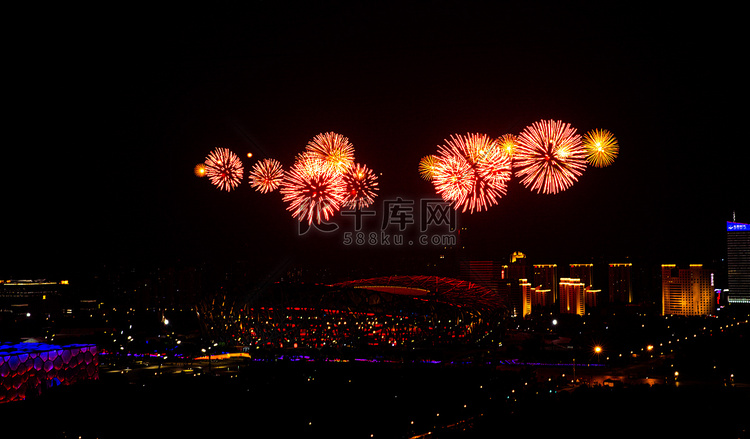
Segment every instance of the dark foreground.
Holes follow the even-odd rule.
[[[51,389],[38,398],[0,406],[4,437],[17,437],[10,433],[21,433],[28,437],[72,438],[275,437],[406,438],[410,437],[481,438],[560,435],[582,437],[696,437],[729,438],[746,437],[749,424],[750,388],[744,387],[703,386],[690,384],[619,387],[581,387],[565,392],[555,390],[555,383],[533,381],[534,371],[428,365],[285,363],[244,364],[217,374],[215,369],[197,375],[150,368],[124,373],[111,373],[103,368],[99,380]]]

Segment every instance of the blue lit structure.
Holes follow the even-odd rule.
[[[727,268],[728,292],[727,299],[729,304],[750,304],[750,224],[734,222],[727,222]]]
[[[54,345],[43,343],[0,343],[0,403],[22,400],[29,396],[38,396],[43,389],[59,385],[70,385],[82,380],[93,379],[98,379],[98,350],[95,345],[85,344]]]

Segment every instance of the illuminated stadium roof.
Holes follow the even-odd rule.
[[[495,292],[487,288],[471,282],[450,278],[431,276],[386,276],[373,278],[354,280],[330,285],[334,287],[363,289],[401,295],[413,296],[418,299],[440,302],[459,307],[468,307],[476,309],[494,309],[504,306],[501,296]]]

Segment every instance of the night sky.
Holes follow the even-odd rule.
[[[14,78],[6,83],[11,114],[3,161],[3,247],[0,273],[5,277],[52,277],[104,263],[159,262],[243,259],[269,270],[290,258],[352,265],[371,252],[367,247],[342,248],[341,235],[300,238],[279,193],[259,194],[246,183],[229,194],[194,176],[193,169],[214,147],[228,147],[243,158],[246,173],[258,158],[274,157],[287,167],[312,137],[327,130],[343,134],[354,144],[356,159],[380,173],[380,204],[386,196],[415,199],[434,195],[431,185],[419,178],[417,163],[453,133],[517,134],[536,120],[555,119],[572,124],[581,134],[596,127],[612,131],[620,143],[620,155],[610,168],[589,168],[569,190],[556,195],[538,195],[511,180],[507,195],[487,212],[459,215],[459,225],[470,229],[475,257],[503,260],[518,249],[538,263],[585,262],[592,258],[614,261],[646,257],[657,263],[709,263],[725,256],[725,224],[735,210],[738,222],[750,222],[750,198],[747,194],[747,140],[740,138],[747,86],[740,78],[740,28],[732,24],[736,11],[714,9],[676,10],[605,6],[599,4],[549,5],[429,2],[362,6],[347,2],[300,5],[278,2],[251,2],[241,10],[224,10],[215,15],[203,10],[98,10],[93,16],[73,9],[19,16],[5,63]],[[379,249],[378,259],[397,259],[400,249]]]

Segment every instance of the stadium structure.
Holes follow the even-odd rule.
[[[493,333],[506,316],[506,309],[500,296],[492,290],[471,282],[450,278],[431,276],[388,276],[354,280],[327,285],[317,284],[274,284],[267,291],[239,298],[217,295],[201,304],[197,310],[204,330],[211,339],[235,346],[281,348],[353,348],[418,349],[449,345],[478,346],[493,344]]]

